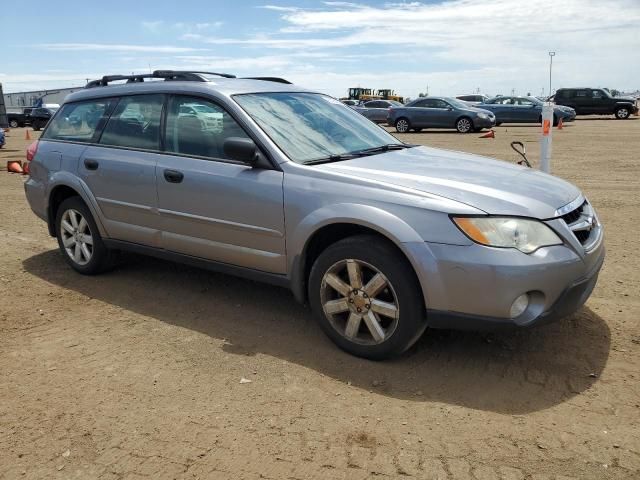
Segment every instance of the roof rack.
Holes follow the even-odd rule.
[[[150,74],[114,75],[110,75],[104,76],[100,79],[88,82],[85,88],[90,88],[102,86],[108,86],[112,81],[126,80],[126,83],[138,83],[143,82],[147,79],[163,79],[166,81],[197,81],[204,82],[208,80],[203,75],[213,75],[228,78],[236,78],[235,75],[224,73],[197,71],[156,70]]]
[[[265,81],[280,83],[287,84],[291,84],[293,83],[283,78],[277,77],[241,77],[244,79],[258,80]]]

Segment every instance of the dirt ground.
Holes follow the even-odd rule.
[[[0,478],[61,479],[359,479],[398,478],[475,480],[620,479],[640,478],[640,258],[637,245],[640,233],[640,121],[584,118],[553,132],[553,173],[578,184],[594,204],[606,229],[608,255],[593,297],[575,316],[545,327],[513,333],[428,332],[409,353],[394,361],[376,363],[354,358],[336,349],[322,334],[307,311],[286,290],[152,259],[127,254],[122,266],[100,277],[83,277],[68,269],[43,223],[30,212],[22,189],[24,177],[0,171],[0,236],[3,246],[0,262]],[[525,141],[535,161],[538,156],[538,126],[500,126],[494,139],[436,131],[404,135],[402,140],[494,156],[512,162],[518,157],[508,148],[511,140]],[[0,159],[24,158],[25,129],[12,130]]]

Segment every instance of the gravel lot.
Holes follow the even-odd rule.
[[[640,259],[636,243],[640,237],[640,121],[585,118],[554,132],[553,172],[579,185],[594,204],[606,229],[608,256],[595,292],[585,307],[571,318],[529,331],[497,334],[429,332],[403,358],[383,363],[364,361],[340,352],[325,338],[308,313],[286,290],[143,257],[126,254],[119,269],[98,277],[82,277],[66,266],[44,224],[32,214],[23,195],[23,177],[0,171],[0,238],[3,244],[0,267],[0,478],[67,479],[257,479],[342,479],[389,478],[511,480],[640,478]],[[516,160],[508,142],[524,140],[537,164],[539,126],[500,126],[495,139],[435,131],[403,135],[402,140]],[[24,159],[25,129],[14,129],[0,155],[3,168],[7,158]]]

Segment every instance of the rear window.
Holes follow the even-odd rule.
[[[80,142],[93,142],[100,123],[105,120],[109,105],[114,100],[108,99],[99,99],[83,102],[71,103],[65,104],[49,124],[42,137],[46,139]],[[37,114],[39,109],[35,109],[32,113]]]

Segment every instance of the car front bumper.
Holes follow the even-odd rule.
[[[479,128],[490,128],[495,126],[496,124],[496,120],[495,115],[494,117],[486,118],[475,117],[473,120],[474,127]]]
[[[549,322],[572,314],[585,303],[595,286],[605,255],[603,236],[587,253],[574,251],[570,246],[562,245],[542,248],[531,254],[524,254],[514,249],[491,248],[475,244],[464,246],[425,243],[405,244],[409,249],[413,261],[420,263],[416,269],[422,288],[426,305],[428,326],[434,328],[477,330],[511,327],[527,327]],[[515,299],[524,293],[528,293],[529,303],[525,311],[518,317],[510,319],[510,309]]]

